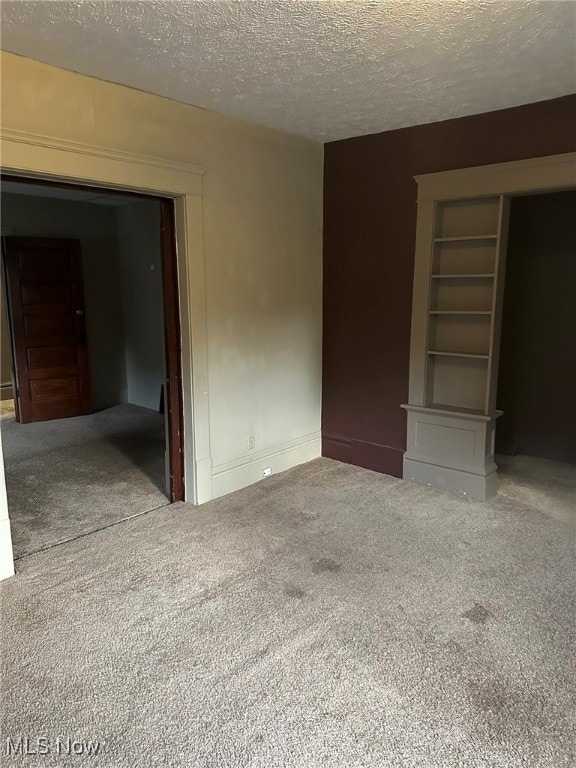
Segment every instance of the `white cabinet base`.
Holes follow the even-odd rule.
[[[501,412],[490,415],[415,405],[403,405],[408,414],[408,444],[404,459],[403,478],[440,489],[464,494],[480,500],[488,499],[497,492],[496,465],[494,461],[494,437],[496,420]]]
[[[440,489],[467,495],[475,499],[486,500],[495,495],[497,491],[497,478],[496,467],[486,475],[475,474],[437,465],[409,459],[405,457],[403,465],[403,478],[408,480]]]

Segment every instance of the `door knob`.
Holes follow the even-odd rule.
[[[81,316],[85,315],[84,314],[84,310],[80,309],[77,309],[76,311],[76,315]]]

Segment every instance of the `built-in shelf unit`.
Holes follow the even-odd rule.
[[[421,362],[414,367],[421,377],[412,388],[411,404],[406,405],[409,422],[408,450],[405,456],[405,466],[418,476],[425,476],[432,454],[452,468],[443,470],[450,488],[450,471],[458,473],[457,482],[461,484],[463,475],[470,478],[467,487],[473,495],[484,496],[487,475],[495,473],[492,451],[495,421],[498,416],[494,403],[498,347],[500,303],[508,209],[507,199],[502,195],[489,195],[464,199],[435,201],[432,205],[429,229],[421,248],[427,252],[426,267],[420,276],[420,298],[426,302],[425,322],[420,337]]]
[[[496,421],[500,413],[496,409],[497,370],[506,255],[509,200],[513,195],[574,187],[576,153],[415,176],[418,191],[410,357],[409,401],[402,406],[407,412],[407,447],[404,457],[404,478],[443,489],[465,493],[480,499],[488,498],[497,491],[494,439]]]

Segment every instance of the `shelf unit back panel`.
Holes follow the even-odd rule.
[[[495,270],[496,258],[496,240],[492,238],[483,240],[463,241],[436,243],[434,247],[432,274],[493,274]]]
[[[485,355],[489,355],[491,332],[491,315],[435,315],[430,317],[429,336],[429,349],[439,351],[467,353]]]
[[[435,223],[435,237],[439,238],[456,237],[465,237],[497,234],[500,208],[500,197],[491,197],[462,200],[439,203],[437,207]]]
[[[494,282],[492,278],[472,278],[438,279],[432,281],[430,292],[430,311],[492,311]]]
[[[500,235],[503,199],[499,196],[477,198],[436,203],[431,248],[425,390],[425,404],[432,406],[485,413],[489,406],[489,391],[492,366],[495,297],[498,282]]]
[[[484,412],[486,400],[487,374],[488,370],[487,361],[483,359],[456,357],[430,356],[428,364],[428,385],[427,400],[429,405],[441,406],[442,405]]]

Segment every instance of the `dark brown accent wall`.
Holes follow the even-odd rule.
[[[509,235],[507,254],[497,405],[503,412],[496,429],[496,449],[498,453],[527,455],[567,462],[576,462],[576,400],[574,396],[576,377],[576,190],[556,193],[515,197],[511,202]]]
[[[576,95],[553,100],[495,112],[329,143],[325,147],[324,216],[324,330],[323,353],[323,455],[400,477],[406,441],[405,415],[400,405],[408,400],[410,330],[417,191],[414,175],[576,151]]]

